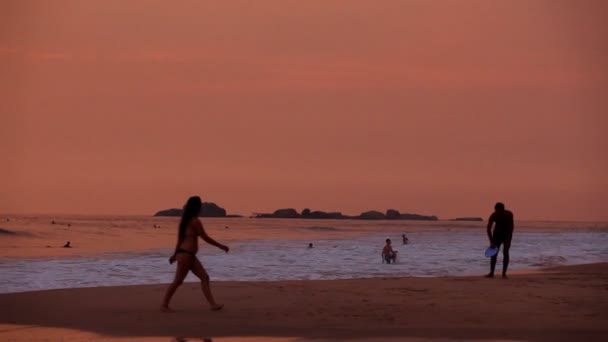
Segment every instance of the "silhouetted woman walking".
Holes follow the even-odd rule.
[[[166,312],[172,312],[169,306],[170,301],[176,290],[183,282],[189,271],[191,271],[200,279],[202,291],[205,297],[211,306],[211,310],[220,310],[224,305],[216,303],[211,292],[209,276],[199,260],[196,256],[198,249],[198,236],[206,242],[223,250],[227,253],[230,249],[226,246],[217,242],[207,235],[201,222],[198,218],[202,204],[200,197],[194,196],[189,198],[184,208],[183,214],[179,225],[178,236],[175,252],[169,259],[170,265],[177,261],[177,267],[174,281],[170,285],[167,290],[161,307],[161,311]]]

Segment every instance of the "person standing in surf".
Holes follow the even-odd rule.
[[[387,263],[388,264],[397,262],[396,261],[397,253],[398,252],[393,250],[391,245],[391,241],[390,239],[386,239],[386,244],[383,249],[382,251],[382,255],[383,261]]]
[[[198,238],[200,237],[206,242],[221,249],[227,253],[230,248],[216,241],[207,235],[201,222],[198,217],[202,206],[201,199],[197,195],[189,198],[184,208],[178,231],[178,236],[176,248],[174,253],[170,258],[168,263],[172,264],[177,260],[177,267],[175,277],[166,292],[160,308],[162,312],[172,312],[169,306],[170,301],[176,290],[183,282],[189,271],[191,271],[200,279],[202,291],[212,310],[216,311],[222,309],[223,305],[216,302],[211,292],[210,285],[210,279],[208,274],[196,256],[198,249]]]
[[[503,264],[502,277],[507,279],[507,270],[509,262],[509,251],[511,244],[512,237],[514,229],[514,222],[513,213],[505,208],[504,204],[500,202],[495,204],[495,210],[488,219],[487,232],[491,247],[499,249],[504,243],[503,252]],[[490,273],[486,275],[486,277],[493,278],[497,261],[498,250],[495,255],[491,257]],[[493,232],[491,227],[495,224]]]

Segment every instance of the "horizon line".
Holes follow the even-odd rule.
[[[153,214],[138,214],[134,213],[128,214],[114,214],[106,213],[102,214],[80,213],[6,213],[0,212],[0,219],[9,218],[13,216],[76,216],[97,217],[104,216],[127,217],[148,217],[152,218],[156,217],[165,218],[177,218],[180,216],[156,216]],[[560,220],[552,219],[537,219],[521,218],[514,221],[541,222],[565,222],[588,223],[608,223],[608,220],[595,220],[565,219]],[[250,216],[232,213],[228,214],[224,217],[201,217],[205,219],[237,219],[241,218],[246,219],[253,219],[258,220],[263,219],[276,220],[282,218],[258,218]],[[426,216],[437,216],[437,221],[451,221],[459,217],[447,218],[442,218],[436,215],[423,215]],[[396,220],[384,219],[390,221],[411,221],[434,222],[434,220],[416,220],[400,219]],[[300,218],[298,219],[311,220],[336,220],[341,221],[348,220],[350,219],[314,219]],[[488,219],[481,216],[477,216],[482,218],[484,221],[459,221],[462,222],[481,222],[486,223]],[[383,221],[383,219],[378,219],[376,220],[365,220],[368,221]],[[287,220],[294,220],[294,218],[283,218]],[[458,216],[461,217],[475,217],[475,216]],[[228,215],[235,215],[239,217],[232,217]]]

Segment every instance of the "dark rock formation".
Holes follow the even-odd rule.
[[[168,209],[159,211],[153,216],[181,216],[183,212],[183,210],[182,209],[172,208],[173,209]]]
[[[433,221],[437,221],[438,217],[433,215],[431,216],[422,215],[416,214],[402,213],[399,219],[404,220],[418,220]]]
[[[279,209],[277,210],[273,213],[254,213],[253,217],[256,218],[298,218],[302,217],[295,209],[291,208],[287,208],[285,209]]]
[[[0,228],[0,234],[13,235],[17,235],[17,233],[6,229]]]
[[[309,213],[310,214],[306,216],[303,218],[320,219],[343,219],[346,217],[339,212],[328,212],[318,211],[314,211]]]
[[[204,217],[226,217],[226,211],[225,209],[220,207],[216,204],[211,202],[203,202],[199,216]]]
[[[400,219],[400,215],[401,215],[399,211],[397,210],[392,209],[388,209],[386,213],[386,218],[389,219]]]
[[[202,205],[201,210],[199,214],[200,217],[226,217],[226,210],[220,207],[216,204],[211,202],[203,202]],[[173,208],[169,209],[158,211],[154,216],[180,216],[184,213],[182,209]]]
[[[456,218],[449,220],[452,221],[483,221],[483,218],[479,217],[458,217],[460,218]]]
[[[339,212],[335,212],[313,211],[307,208],[303,210],[301,214],[298,214],[296,210],[291,208],[287,209],[281,209],[277,210],[273,213],[254,213],[253,218],[292,218],[315,219],[344,219],[349,217],[343,215]]]
[[[392,209],[387,210],[386,214],[373,210],[364,212],[357,216],[351,216],[345,215],[340,212],[311,211],[309,208],[304,209],[300,215],[295,209],[289,208],[287,209],[281,209],[277,210],[273,213],[254,213],[252,217],[255,218],[292,218],[315,219],[338,219],[383,220],[387,219],[392,220],[438,220],[437,216],[427,216],[415,214],[401,214],[398,210]]]
[[[357,217],[358,219],[369,220],[381,220],[386,219],[386,215],[383,213],[378,211],[370,210],[372,211],[367,211],[362,213]]]
[[[301,216],[295,209],[291,208],[286,208],[288,209],[279,209],[275,211],[272,215],[276,218],[300,218]]]

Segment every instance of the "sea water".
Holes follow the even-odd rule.
[[[404,223],[377,222],[353,223],[370,226],[355,235],[346,233],[348,224],[341,221],[326,222],[319,228],[306,220],[281,220],[281,229],[307,229],[315,232],[315,240],[280,238],[230,241],[230,252],[226,254],[220,250],[202,243],[198,256],[214,281],[257,281],[339,279],[406,276],[429,277],[479,275],[487,273],[490,260],[483,255],[488,244],[485,229],[479,229],[480,225],[454,224],[449,222],[423,223],[409,222],[408,244],[403,245],[399,231]],[[169,265],[168,258],[172,253],[172,248],[131,253],[104,253],[82,257],[31,259],[5,259],[0,261],[0,293],[63,288],[167,283],[173,279],[176,264]],[[583,263],[608,262],[608,231],[604,229],[586,229],[579,224],[566,224],[529,222],[527,229],[516,230],[512,240],[510,271],[531,270],[548,267]],[[391,238],[398,256],[396,264],[383,264],[380,254],[386,238]],[[237,229],[251,220],[230,220],[231,229]],[[256,225],[272,227],[279,221],[267,220],[256,220]],[[186,282],[198,281],[194,275],[189,274]],[[497,268],[499,272],[502,265],[500,252]],[[313,248],[308,248],[308,242],[314,242]],[[340,237],[343,228],[345,238]],[[452,229],[444,227],[461,227]]]

